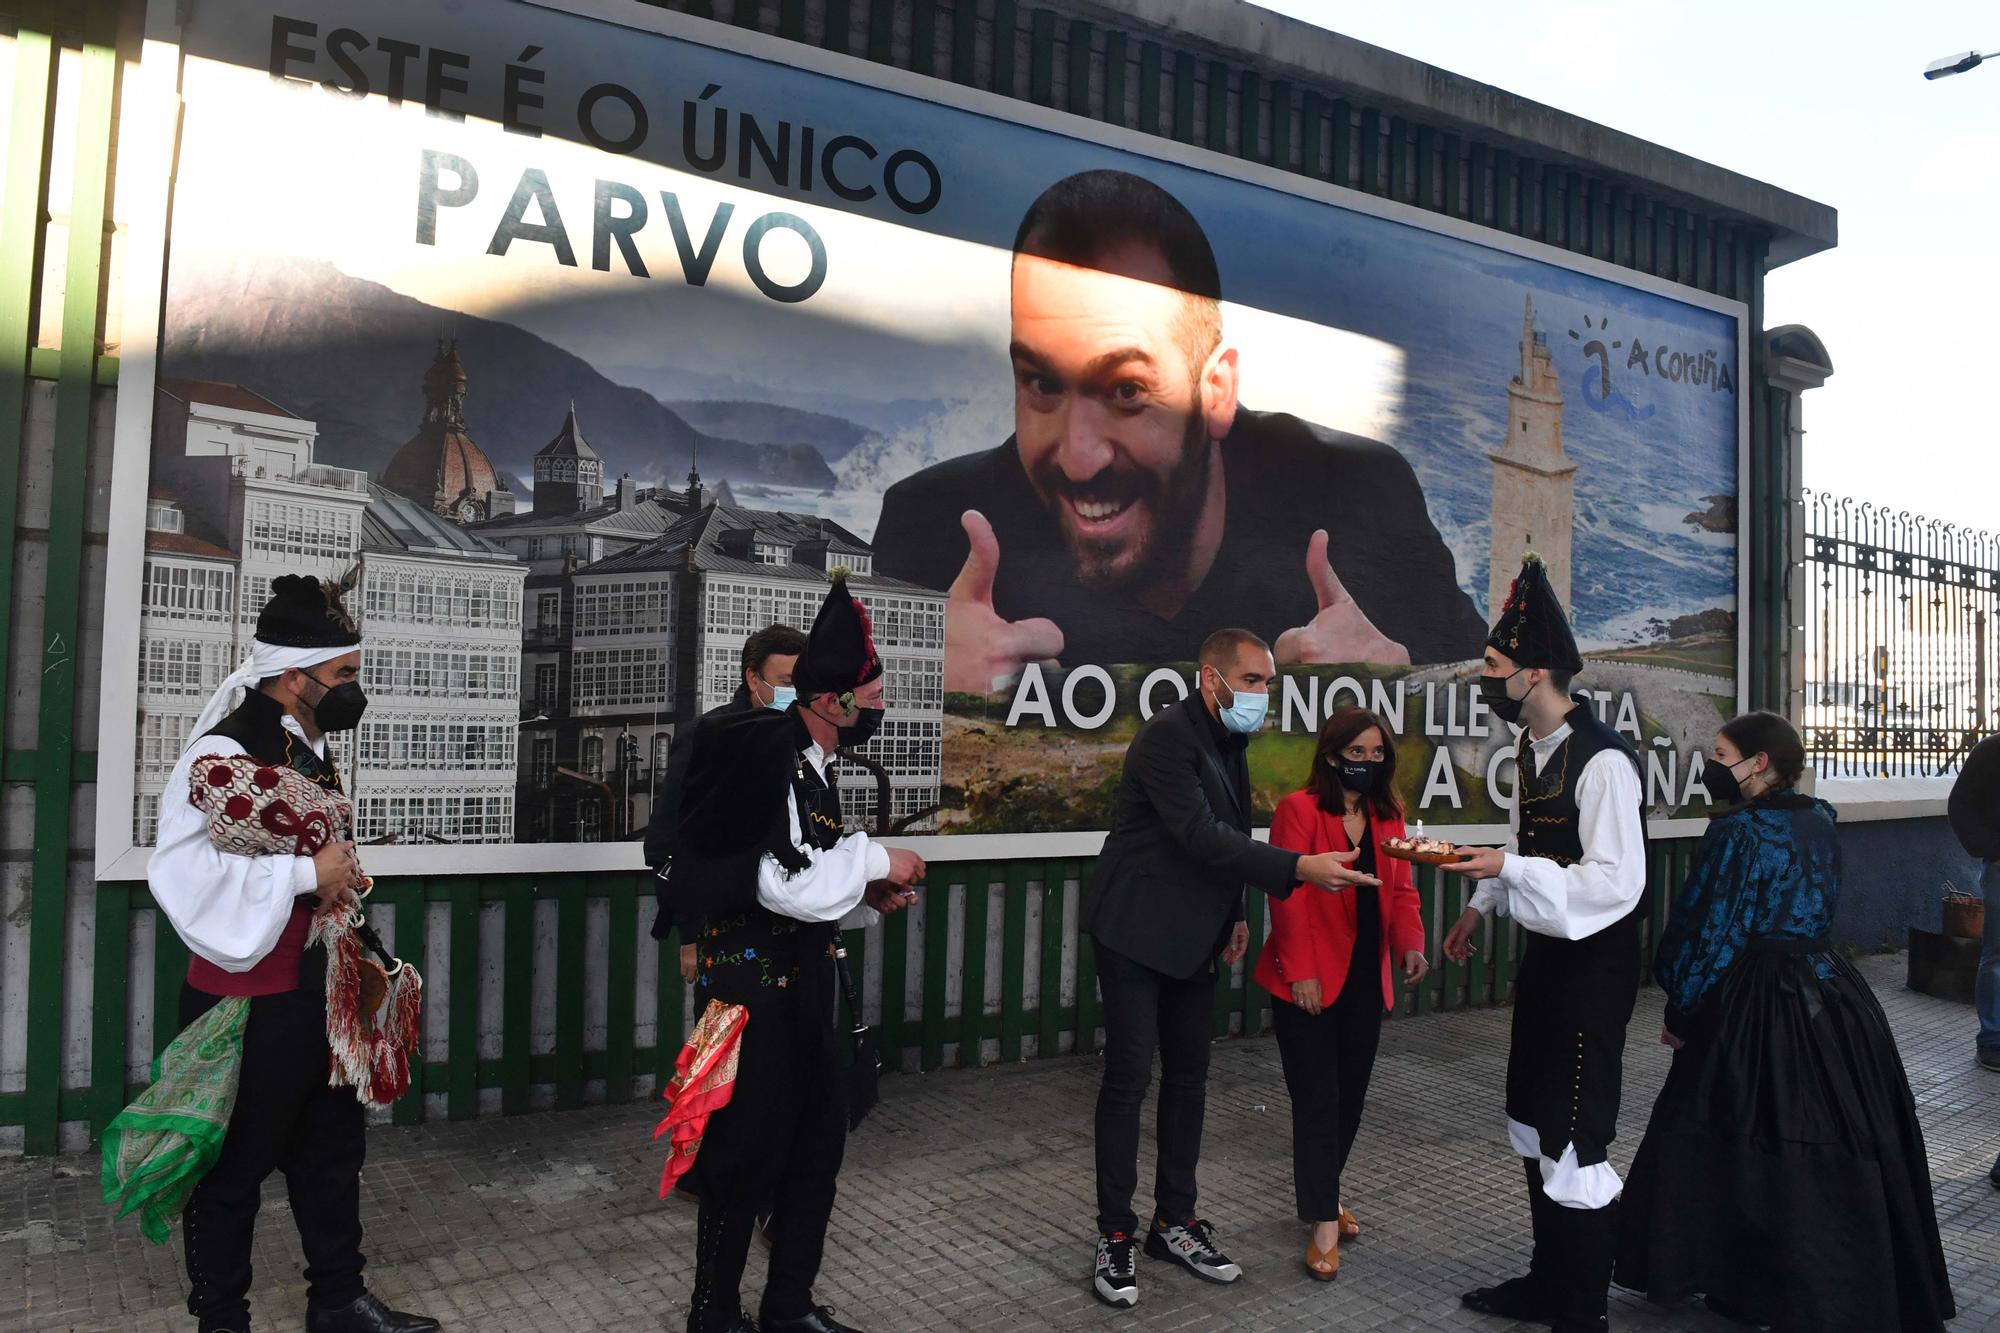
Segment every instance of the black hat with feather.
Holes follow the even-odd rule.
[[[1524,557],[1521,570],[1513,582],[1487,642],[1520,668],[1542,668],[1574,674],[1584,666],[1567,616],[1549,582],[1547,566],[1539,555],[1531,552]]]
[[[258,614],[255,639],[275,647],[312,648],[356,647],[362,642],[358,626],[343,604],[343,595],[354,586],[358,567],[337,582],[300,575],[282,575],[272,580],[270,597]]]
[[[801,699],[820,694],[846,695],[882,675],[883,667],[872,636],[872,623],[864,606],[848,590],[845,570],[837,570],[810,632],[807,647],[794,666],[793,682]]]

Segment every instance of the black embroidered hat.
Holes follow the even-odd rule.
[[[255,636],[260,642],[281,647],[308,648],[354,647],[362,642],[358,627],[342,603],[342,595],[353,586],[355,575],[352,571],[338,583],[302,575],[281,575],[272,581],[270,598],[258,614]]]
[[[793,680],[801,699],[816,694],[847,694],[881,675],[883,668],[872,637],[872,625],[866,609],[848,591],[844,572],[837,572],[810,631],[807,647],[794,666]]]
[[[1547,566],[1539,555],[1531,552],[1524,557],[1522,567],[1509,590],[1487,644],[1507,656],[1517,667],[1549,669],[1571,673],[1581,672],[1583,665],[1566,612],[1549,584]]]

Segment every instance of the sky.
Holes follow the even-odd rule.
[[[1682,0],[1671,7],[1552,1],[1497,12],[1488,0],[1435,0],[1403,5],[1335,4],[1330,0],[1259,0],[1267,7],[1625,132],[1835,207],[1840,217],[1837,248],[1773,271],[1766,280],[1766,325],[1807,324],[1825,343],[1836,373],[1804,400],[1806,486],[1967,526],[2000,531],[2000,432],[1988,396],[2000,380],[2000,222],[2000,57],[1966,74],[1931,82],[1920,73],[1934,59],[1971,50],[2000,51],[2000,7],[1987,0],[1933,0],[1892,7],[1866,0]]]

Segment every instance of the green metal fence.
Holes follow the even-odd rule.
[[[106,226],[117,87],[115,0],[43,1],[21,5],[16,37],[4,191],[0,196],[0,472],[0,603],[11,617],[0,629],[0,662],[34,661],[34,750],[6,756],[4,778],[32,786],[33,810],[29,876],[27,1026],[23,1105],[24,1145],[30,1153],[54,1152],[58,1136],[67,940],[73,788],[95,778],[94,756],[75,752],[79,707],[94,712],[95,700],[78,695],[79,621],[84,598],[86,485],[94,391],[112,369],[101,362],[101,299],[109,249]],[[24,439],[31,379],[54,380],[53,456],[57,465],[48,469],[47,516],[40,532],[21,522]],[[57,70],[75,82],[72,140],[59,148],[72,169],[69,199],[50,199],[51,161],[57,146]],[[24,550],[38,550],[45,575],[39,588],[16,586]],[[20,642],[23,601],[36,602],[35,642]],[[19,737],[26,728],[3,714],[14,691],[0,694],[0,733]],[[58,346],[39,346],[44,328],[59,327]],[[47,247],[58,237],[64,246],[59,265]],[[72,59],[63,61],[64,41],[76,42]]]
[[[497,1090],[501,1113],[631,1099],[662,1086],[696,1013],[677,972],[678,940],[653,941],[645,931],[652,903],[650,875],[610,875],[383,881],[369,905],[401,957],[431,960],[428,988],[448,1001],[427,1024],[427,1060],[392,1113],[397,1123],[475,1115],[484,1090]],[[1093,1051],[1101,1021],[1091,944],[1076,922],[1089,861],[1013,860],[936,866],[922,905],[848,938],[849,958],[863,960],[861,987],[891,1068],[921,1071]],[[94,1138],[135,1092],[134,1069],[171,1039],[188,952],[171,930],[160,928],[148,893],[136,885],[104,884],[97,891],[90,1086],[64,1090],[54,1113],[64,1120],[88,1120]],[[1434,946],[1468,900],[1466,882],[1420,866],[1417,883],[1436,967],[1420,986],[1407,988],[1397,1013],[1405,1016],[1506,1002],[1522,936],[1510,921],[1496,920],[1467,964],[1445,962]],[[1247,976],[1254,953],[1216,989],[1215,1034],[1257,1034],[1265,1029],[1270,997]],[[1652,845],[1652,890],[1637,968],[1645,968],[1668,902],[1685,873],[1690,841],[1661,841]],[[537,961],[536,904],[553,903],[553,961]],[[36,1109],[28,1096],[0,1097],[0,1124],[21,1123]],[[536,993],[553,994],[553,1040],[537,1040]],[[1247,908],[1253,940],[1265,936],[1268,903],[1253,892]],[[585,918],[600,901],[608,927],[595,950]],[[503,979],[496,999],[481,999],[483,970],[497,964]],[[585,1013],[602,1000],[602,1040],[587,1041]],[[149,1026],[150,1043],[134,1057],[128,1034]],[[481,920],[496,905],[500,916],[497,947]],[[151,986],[132,993],[126,978],[149,971]],[[150,959],[135,959],[135,939],[150,934]],[[424,938],[442,918],[443,940]],[[665,984],[641,985],[642,972]]]

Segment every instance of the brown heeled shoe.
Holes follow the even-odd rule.
[[[1304,1265],[1309,1275],[1316,1280],[1326,1282],[1334,1281],[1338,1276],[1340,1262],[1337,1243],[1324,1252],[1309,1238],[1304,1257]]]
[[[1344,1243],[1359,1237],[1361,1230],[1358,1219],[1342,1205],[1339,1209],[1337,1222],[1338,1243]]]

